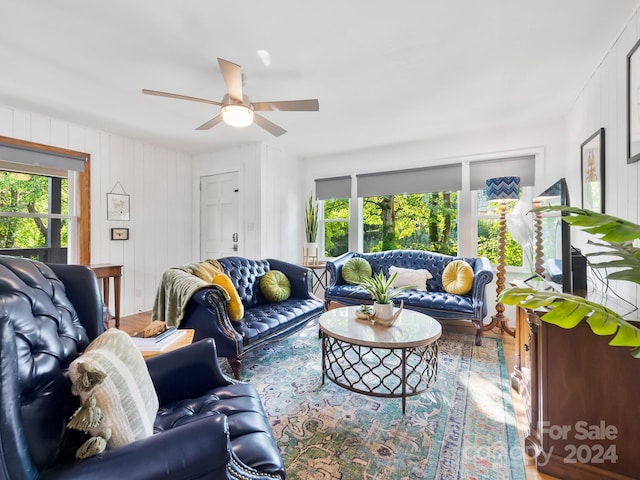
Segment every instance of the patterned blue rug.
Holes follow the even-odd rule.
[[[438,378],[431,390],[407,399],[406,413],[402,416],[401,399],[380,399],[351,392],[335,385],[328,380],[322,385],[321,364],[321,345],[315,321],[300,333],[253,351],[245,358],[242,377],[258,389],[286,464],[288,480],[366,479],[370,480],[447,479],[525,479],[524,464],[517,431],[502,343],[498,338],[483,338],[483,347],[474,347],[473,335],[446,332],[439,341]]]

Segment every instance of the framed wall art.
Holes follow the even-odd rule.
[[[130,220],[130,196],[127,194],[107,193],[107,220]]]
[[[582,208],[594,211],[600,213],[604,213],[604,177],[605,143],[604,128],[600,128],[584,142],[581,145],[581,178],[582,200]]]
[[[638,48],[640,45],[640,40],[634,46],[627,56],[627,163],[634,163],[640,160],[640,51]]]
[[[111,240],[128,240],[129,238],[129,229],[127,228],[111,228]]]

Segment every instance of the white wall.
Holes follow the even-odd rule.
[[[573,205],[581,206],[581,190],[579,173],[581,169],[580,145],[602,126],[605,130],[605,212],[636,223],[640,223],[640,195],[638,191],[640,184],[640,162],[630,165],[626,163],[627,142],[626,109],[626,57],[640,37],[640,16],[637,11],[632,17],[601,63],[596,67],[567,115],[566,130],[566,142],[567,160],[565,167]],[[628,282],[613,282],[614,289],[630,301],[637,305],[640,300],[640,290]],[[572,229],[573,243],[588,251],[589,247],[584,246],[588,235]]]
[[[302,225],[302,211],[304,195],[300,194],[299,158],[287,153],[278,148],[262,143],[255,143],[195,156],[194,160],[193,177],[193,185],[199,185],[200,177],[234,171],[239,171],[240,186],[239,199],[241,233],[238,255],[256,259],[269,258],[277,258],[299,264],[302,255],[301,248],[303,240]],[[198,195],[193,196],[193,244],[194,260],[199,259],[200,229],[199,219],[200,199]]]
[[[189,212],[192,204],[192,161],[189,155],[35,113],[0,105],[0,135],[83,152],[91,154],[91,260],[93,264],[104,263],[123,264],[121,303],[121,315],[151,310],[157,286],[162,274],[168,267],[186,263],[192,259],[192,218],[184,212]],[[106,221],[106,194],[113,189],[118,181],[130,196],[131,221]],[[110,241],[110,230],[113,226],[130,228],[130,241]],[[113,193],[122,193],[118,187]]]

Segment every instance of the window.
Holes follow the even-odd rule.
[[[42,177],[47,178],[47,209],[38,209],[34,212],[0,212],[0,218],[8,226],[11,222],[7,218],[22,218],[23,225],[35,225],[39,220],[42,226],[46,225],[47,247],[56,255],[61,254],[60,258],[50,258],[46,261],[65,263],[71,261],[86,265],[90,264],[90,155],[86,153],[0,136],[0,171],[17,174],[25,173],[33,178]],[[35,241],[35,236],[31,242],[17,244],[24,245],[43,243],[41,240]],[[67,206],[71,202],[76,207],[71,213]],[[69,247],[68,255],[62,256],[62,252]],[[74,215],[72,224],[69,215]]]
[[[0,252],[5,254],[28,257],[54,263],[66,263],[67,257],[69,219],[68,210],[68,179],[11,171],[0,171]]]
[[[349,249],[349,198],[324,200],[323,204],[324,252],[324,256],[330,258],[336,257],[346,253]]]
[[[431,193],[421,193],[389,195],[365,197],[363,201],[363,251],[370,252],[397,249],[410,249],[435,251],[451,255],[457,255],[457,215],[458,211],[457,192],[433,192]]]
[[[498,262],[498,246],[500,226],[500,203],[496,201],[487,202],[485,190],[477,191],[478,201],[478,217],[477,246],[477,255],[487,257],[495,266]],[[505,258],[505,265],[510,266],[519,267],[523,266],[523,249],[507,229],[506,235]],[[518,202],[507,202],[507,215],[511,213]]]

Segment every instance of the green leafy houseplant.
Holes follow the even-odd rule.
[[[530,309],[548,311],[539,317],[544,321],[565,328],[574,328],[585,318],[594,334],[600,335],[614,335],[609,344],[613,346],[622,346],[631,347],[631,354],[636,358],[640,358],[640,329],[632,323],[623,319],[620,315],[608,308],[579,296],[547,290],[543,291],[531,288],[512,287],[504,290],[497,299],[503,304],[516,305]],[[616,268],[617,270],[606,275],[608,279],[630,281],[640,285],[640,249],[633,246],[633,241],[640,238],[640,225],[612,216],[574,207],[558,206],[547,206],[534,209],[535,212],[562,211],[570,214],[561,218],[573,226],[581,227],[585,232],[599,236],[597,241],[589,240],[588,244],[596,246],[600,250],[586,254],[589,259],[612,258],[591,262],[593,268]]]
[[[312,243],[316,242],[317,238],[318,220],[318,204],[313,200],[313,196],[309,196],[307,203],[305,205],[305,234],[307,243]]]
[[[379,273],[365,279],[358,285],[363,289],[379,304],[386,304],[391,303],[392,299],[394,298],[404,291],[414,288],[410,286],[396,287],[391,287],[397,275],[395,272],[388,279],[381,270]]]

